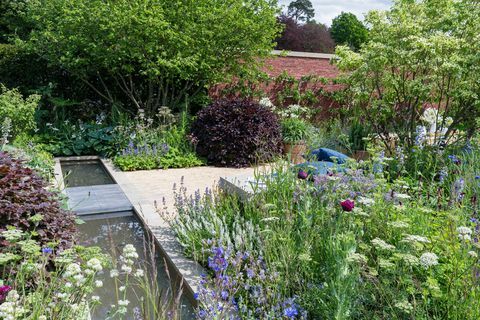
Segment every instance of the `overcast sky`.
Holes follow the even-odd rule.
[[[324,23],[330,26],[333,18],[339,15],[342,11],[347,12],[351,12],[357,15],[362,21],[364,14],[370,10],[377,9],[384,10],[390,8],[392,1],[390,0],[311,0],[315,10],[315,15],[314,19],[318,22]],[[291,0],[279,0],[279,4],[285,7],[284,12],[286,9]]]

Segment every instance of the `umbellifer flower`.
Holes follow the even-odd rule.
[[[420,264],[426,269],[430,268],[430,267],[438,265],[438,256],[434,253],[428,252],[426,252],[422,254],[420,258]]]
[[[457,230],[459,239],[463,241],[470,241],[471,239],[472,231],[470,228],[463,226],[462,227],[458,227]]]
[[[340,203],[343,210],[343,211],[350,212],[354,209],[355,206],[354,201],[350,200],[351,199],[346,199]]]

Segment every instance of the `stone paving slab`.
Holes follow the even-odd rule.
[[[69,208],[79,215],[89,215],[101,213],[107,213],[127,211],[132,210],[132,205],[123,192],[120,186],[116,184],[111,184],[109,185],[88,186],[78,187],[70,187],[65,189],[68,199]]]

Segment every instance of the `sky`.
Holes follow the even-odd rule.
[[[330,26],[333,18],[339,15],[342,11],[354,13],[359,19],[363,20],[364,14],[373,9],[386,10],[391,6],[392,2],[391,0],[310,0],[312,3],[315,10],[315,15],[314,19],[318,22],[320,22]],[[279,0],[279,4],[285,7],[284,12],[290,3],[293,0]]]

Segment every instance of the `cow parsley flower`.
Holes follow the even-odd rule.
[[[474,251],[470,251],[469,250],[468,255],[473,258],[477,258],[478,256],[478,254]]]
[[[438,265],[438,256],[434,253],[428,252],[426,252],[422,254],[420,258],[420,264],[426,269]]]
[[[391,251],[395,250],[395,246],[392,245],[379,238],[374,238],[376,239],[371,240],[371,242],[376,249],[378,250]]]
[[[402,242],[413,243],[413,244],[418,243],[430,243],[430,240],[427,238],[423,236],[417,235],[406,235]]]
[[[472,231],[470,228],[463,226],[462,227],[458,227],[457,230],[459,239],[463,241],[469,241],[471,240],[471,236],[473,232]]]

